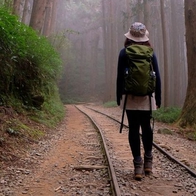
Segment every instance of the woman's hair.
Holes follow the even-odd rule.
[[[149,41],[143,42],[136,42],[127,38],[126,37],[124,44],[125,49],[126,48],[131,45],[137,44],[138,45],[145,45],[151,47],[151,45]]]

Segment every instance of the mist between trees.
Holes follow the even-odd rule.
[[[162,1],[158,0],[137,0],[133,1],[129,0],[114,0],[110,1],[106,0],[84,0],[82,1],[69,1],[63,6],[58,7],[57,23],[56,28],[65,32],[66,37],[71,45],[66,51],[61,51],[64,59],[64,70],[63,77],[60,83],[60,89],[63,98],[74,97],[83,100],[95,100],[106,101],[115,100],[115,92],[117,64],[119,51],[123,46],[125,38],[123,33],[126,33],[133,22],[139,21],[145,24],[149,32],[150,41],[158,59],[162,82],[162,101],[164,106],[182,106],[186,95],[187,79],[187,68],[185,36],[184,5],[183,0]]]
[[[21,22],[31,26],[41,34],[47,36],[55,47],[60,53],[63,60],[63,71],[62,76],[59,82],[59,87],[62,100],[65,102],[72,100],[79,101],[102,101],[100,102],[112,101],[116,99],[116,75],[119,50],[123,47],[125,38],[123,33],[126,33],[133,22],[138,21],[145,24],[150,34],[149,36],[150,40],[158,59],[162,82],[162,105],[167,106],[182,106],[185,99],[188,79],[187,74],[186,44],[185,39],[184,0],[174,0],[170,1],[164,0],[82,0],[41,0],[26,0],[4,1],[0,0],[1,4],[7,2],[14,7],[13,12],[19,16]]]

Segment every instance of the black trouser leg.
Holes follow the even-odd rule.
[[[129,133],[128,138],[132,153],[133,156],[136,161],[138,159],[141,158],[140,145],[140,139],[139,128],[140,130],[139,116],[138,111],[130,110],[126,110],[127,117],[129,125]]]
[[[144,148],[145,153],[147,156],[151,156],[152,151],[153,137],[153,133],[150,123],[151,118],[150,115],[150,111],[140,111],[142,112],[141,114],[140,123],[141,121],[142,135],[142,140]]]
[[[150,157],[152,150],[153,135],[152,130],[150,124],[150,111],[143,111],[127,110],[126,112],[128,120],[129,126],[129,138],[128,136],[130,146],[132,151],[132,156],[133,154],[134,159],[139,159],[137,158],[141,157],[140,144],[140,135],[139,130],[141,125],[142,131],[142,140],[144,148],[145,154]]]

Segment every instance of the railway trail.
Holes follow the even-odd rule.
[[[121,192],[121,195],[142,195],[146,196],[149,195],[156,196],[161,195],[168,196],[177,195],[181,196],[188,195],[195,195],[195,177],[192,178],[180,167],[166,158],[166,157],[155,149],[154,150],[154,164],[153,175],[147,176],[140,182],[135,181],[133,178],[133,169],[132,159],[127,138],[127,131],[125,128],[122,134],[119,134],[119,124],[109,123],[110,120],[106,119],[106,117],[98,114],[89,110],[82,106],[81,105],[82,110],[86,111],[92,117],[97,120],[99,125],[103,131],[109,146],[110,151],[110,155],[117,174],[118,179]],[[105,113],[110,116],[112,116],[120,120],[121,118],[121,111],[117,110],[120,109],[116,107],[117,111],[110,109],[103,109],[103,113]],[[167,145],[167,149],[178,144],[180,148],[182,146],[177,143],[180,141],[173,140],[173,144]],[[187,153],[192,154],[190,148],[196,147],[196,145],[187,147]],[[89,106],[89,107],[100,111],[100,108],[95,106]],[[162,135],[158,134],[155,139],[162,139]],[[194,149],[192,155],[194,155]],[[192,188],[188,187],[192,185]]]
[[[66,105],[66,117],[52,137],[46,141],[43,141],[32,147],[26,157],[21,162],[21,167],[15,166],[8,168],[0,182],[0,196],[60,196],[64,195],[69,196],[111,196],[112,192],[110,187],[111,177],[108,173],[108,164],[103,153],[103,149],[100,143],[100,136],[90,120],[82,113],[78,109],[88,113],[97,123],[104,133],[109,152],[119,185],[120,195],[125,196],[146,196],[150,195],[155,196],[187,196],[196,195],[196,180],[185,171],[169,160],[154,149],[154,171],[152,176],[147,176],[141,181],[135,181],[133,178],[133,167],[131,154],[128,143],[127,136],[127,130],[123,128],[123,133],[119,134],[119,125],[89,109],[82,105],[76,107],[72,105]],[[195,166],[192,156],[194,156],[196,147],[194,143],[184,142],[184,148],[180,144],[180,149],[176,149],[178,157],[183,151],[183,157],[190,165]],[[161,134],[155,134],[157,141],[171,150],[175,149],[177,144],[181,139],[177,137],[173,145],[167,145],[169,141],[166,136]],[[87,106],[102,111],[117,118],[121,119],[121,112],[118,108],[108,109],[98,106],[91,104]]]

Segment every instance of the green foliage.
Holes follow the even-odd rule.
[[[42,36],[38,36],[36,32],[31,28],[19,22],[16,16],[12,15],[4,8],[0,6],[0,92],[1,90],[0,101],[0,105],[9,105],[13,107],[18,111],[22,112],[24,110],[32,112],[40,110],[51,118],[52,115],[57,115],[61,119],[64,109],[61,104],[57,87],[57,81],[60,77],[61,67],[62,63],[58,53],[46,38]],[[56,123],[57,119],[54,120]]]
[[[13,8],[13,0],[0,0],[0,6],[3,6],[9,9]]]
[[[104,107],[117,107],[117,105],[116,101],[112,101],[104,103]]]
[[[62,103],[69,104],[75,104],[83,102],[79,100],[80,99],[74,98],[75,99],[70,98],[66,98],[62,100],[64,102]]]
[[[10,136],[19,137],[26,137],[36,139],[38,139],[44,136],[44,132],[38,129],[32,128],[26,125],[19,120],[17,119],[14,120],[7,122],[6,134],[7,132]]]
[[[59,98],[58,96],[54,96],[45,101],[43,105],[43,109],[39,111],[36,112],[36,115],[32,116],[31,118],[36,121],[39,122],[40,122],[48,126],[53,127],[60,121],[63,119],[65,112],[63,104]]]
[[[188,139],[195,141],[196,141],[196,131],[192,132],[191,132],[187,134]]]
[[[171,130],[167,128],[161,128],[157,130],[157,133],[162,134],[173,135],[173,134],[172,130]]]
[[[155,119],[155,120],[166,123],[171,123],[175,122],[178,118],[181,112],[181,109],[176,107],[171,107],[163,108],[163,107],[155,111],[153,111],[153,116]]]

